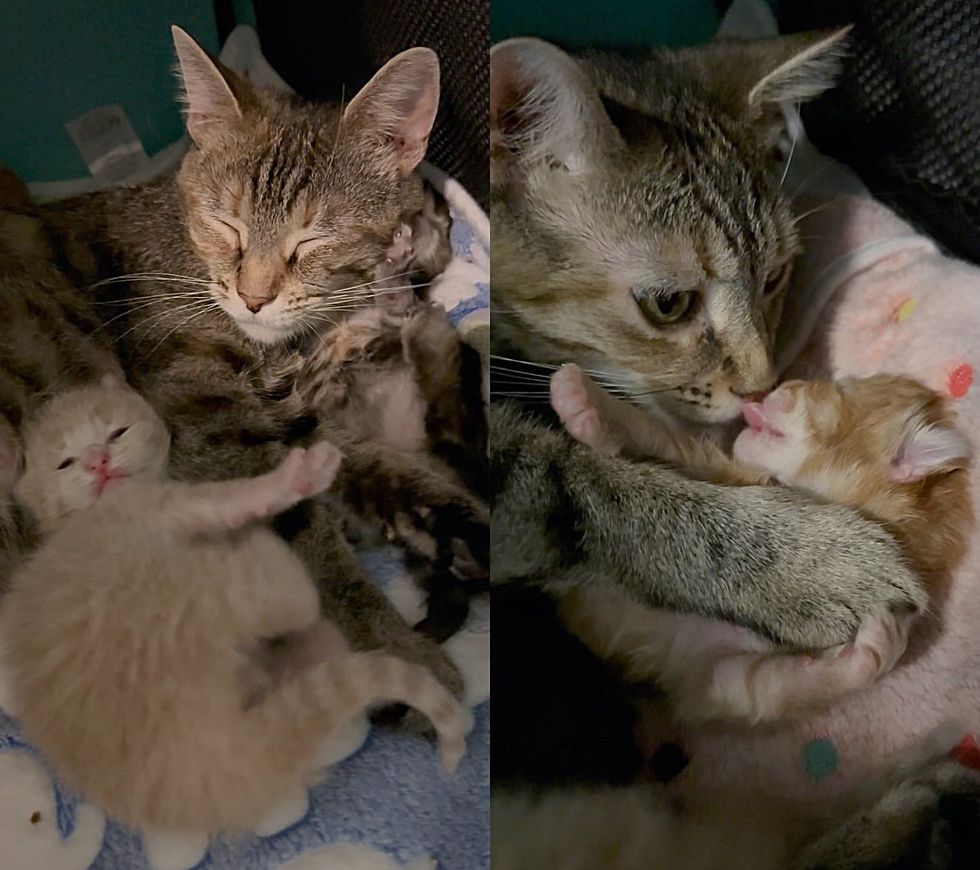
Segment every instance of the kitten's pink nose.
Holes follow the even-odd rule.
[[[241,298],[250,312],[257,313],[267,304],[272,301],[274,297],[270,295],[250,295],[239,290],[238,294]]]
[[[109,461],[109,455],[105,452],[100,452],[89,457],[85,464],[85,468],[90,472],[97,473],[108,469]]]

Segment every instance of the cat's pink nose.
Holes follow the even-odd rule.
[[[257,313],[267,304],[272,301],[274,297],[270,295],[252,295],[239,290],[238,294],[245,304],[248,310],[253,313]]]
[[[103,452],[90,457],[85,464],[86,469],[91,472],[96,473],[107,469],[109,462],[109,457],[108,453]]]

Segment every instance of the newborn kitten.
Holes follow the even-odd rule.
[[[403,213],[383,263],[378,267],[376,299],[388,309],[400,313],[407,310],[416,297],[413,279],[431,279],[445,270],[453,257],[449,233],[451,219],[447,203],[426,183],[422,210]]]
[[[670,461],[696,478],[720,484],[762,485],[776,482],[802,489],[820,498],[857,507],[882,524],[900,542],[912,566],[932,584],[953,569],[965,551],[964,528],[972,519],[966,470],[971,452],[967,439],[954,428],[951,414],[940,396],[914,380],[889,374],[859,379],[784,383],[760,402],[746,402],[742,410],[748,427],[738,436],[730,458],[715,444],[672,430],[634,406],[612,399],[574,365],[565,365],[551,380],[552,404],[572,436],[606,454]],[[717,718],[758,721],[776,719],[826,705],[846,692],[865,687],[892,668],[906,649],[910,619],[882,613],[863,622],[854,642],[810,656],[781,652],[756,634],[728,623],[625,606],[627,602],[576,593],[562,601],[563,616],[597,653],[623,663],[632,678],[653,678],[675,698],[677,716],[689,720]]]
[[[486,425],[480,387],[481,365],[478,352],[464,343],[441,307],[417,302],[403,315],[378,306],[355,313],[326,333],[316,351],[304,360],[295,381],[302,403],[335,422],[353,438],[380,443],[413,456],[422,465],[484,497],[487,493]],[[438,551],[430,537],[413,529],[411,517],[404,517],[404,528],[385,530],[389,538],[394,531],[413,544],[420,557],[413,560],[409,550],[409,567],[428,592],[428,617],[416,627],[441,642],[459,630],[468,615],[470,596],[486,589],[486,577],[468,551],[458,541],[453,550]]]
[[[14,493],[40,520],[45,542],[14,578],[0,614],[0,629],[15,707],[27,739],[37,746],[64,780],[122,822],[141,828],[202,833],[249,828],[312,776],[317,749],[330,734],[377,701],[399,701],[415,707],[431,718],[441,741],[444,767],[453,770],[462,754],[470,716],[426,669],[381,653],[351,653],[335,627],[321,619],[315,588],[303,565],[282,540],[260,523],[331,485],[342,459],[338,449],[325,442],[292,451],[276,469],[256,478],[190,485],[164,480],[170,438],[160,418],[136,392],[112,381],[62,394],[46,405],[24,432],[25,468]]]

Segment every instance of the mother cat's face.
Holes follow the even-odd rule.
[[[306,103],[288,94],[259,90],[213,62],[185,33],[174,33],[188,102],[188,130],[196,146],[183,161],[178,177],[190,238],[209,273],[217,302],[249,337],[267,343],[279,342],[305,329],[319,329],[373,298],[372,284],[404,210],[422,207],[421,185],[411,173],[422,158],[438,104],[439,80],[437,57],[429,49],[412,49],[391,60],[344,109]]]
[[[491,62],[493,293],[495,340],[533,360],[550,363],[571,361],[606,374],[608,383],[652,408],[700,423],[721,423],[737,417],[743,397],[770,388],[775,378],[771,350],[798,241],[790,208],[780,191],[780,174],[786,158],[775,153],[780,134],[769,101],[809,96],[821,89],[804,68],[833,44],[823,35],[825,44],[775,41],[765,45],[715,46],[683,52],[664,52],[639,60],[596,55],[578,62],[552,46],[532,40],[515,40],[496,47]]]

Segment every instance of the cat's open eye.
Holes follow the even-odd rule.
[[[660,295],[644,290],[634,290],[634,297],[647,320],[654,326],[664,326],[678,323],[694,314],[697,295],[694,291],[683,291],[664,295]]]
[[[57,466],[57,470],[62,470],[66,469],[71,466],[75,462],[74,458],[66,458]]]
[[[110,435],[108,439],[110,443],[117,441],[123,435],[127,432],[129,427],[121,427],[113,431]]]

